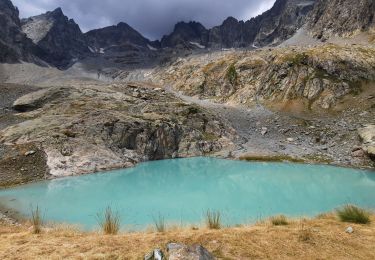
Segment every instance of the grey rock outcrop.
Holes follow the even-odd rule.
[[[8,145],[19,145],[32,143],[39,144],[45,152],[50,173],[55,176],[61,176],[95,172],[107,169],[130,167],[138,162],[171,158],[196,156],[210,154],[220,150],[231,145],[231,140],[234,136],[230,129],[205,110],[193,105],[187,104],[172,95],[160,90],[144,87],[131,86],[123,84],[116,84],[111,86],[101,85],[82,86],[76,87],[54,87],[26,95],[15,102],[15,106],[24,111],[29,111],[18,115],[27,121],[4,129],[0,134],[2,142]]]
[[[153,76],[154,80],[163,84],[168,84],[190,96],[198,95],[204,98],[214,98],[219,101],[242,104],[251,104],[255,101],[267,103],[272,105],[291,104],[291,102],[298,102],[304,107],[310,109],[321,108],[326,109],[333,108],[344,96],[361,91],[361,84],[375,80],[375,49],[371,47],[365,48],[358,46],[339,46],[330,44],[308,48],[279,48],[262,50],[254,52],[229,53],[209,62],[203,57],[193,57],[180,60],[164,70],[156,70]],[[236,83],[232,84],[228,78],[228,68],[234,65],[237,77]]]
[[[313,36],[323,40],[335,36],[343,37],[352,35],[362,31],[365,31],[375,26],[375,2],[372,0],[359,0],[354,2],[351,0],[332,0],[328,1],[324,0],[319,0],[310,14],[308,20],[308,28]]]
[[[88,45],[87,45],[86,40],[78,25],[74,21],[73,19],[69,19],[62,12],[61,8],[58,8],[53,11],[26,19],[22,19],[22,31],[43,51],[39,54],[41,58],[50,64],[56,66],[57,68],[64,69],[68,67],[79,59],[86,57],[89,53]]]

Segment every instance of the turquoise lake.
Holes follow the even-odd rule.
[[[245,162],[210,158],[188,158],[143,163],[134,168],[119,170],[103,173],[45,181],[0,191],[0,203],[26,216],[30,215],[31,208],[39,206],[46,220],[80,225],[87,229],[97,228],[97,213],[102,212],[108,206],[119,212],[124,229],[137,230],[142,229],[153,224],[153,220],[161,215],[167,223],[180,224],[201,224],[205,213],[208,209],[222,212],[224,225],[250,223],[273,215],[282,214],[293,217],[313,216],[323,212],[331,211],[340,206],[350,203],[371,209],[375,209],[375,172],[353,169],[328,166],[280,163]]]

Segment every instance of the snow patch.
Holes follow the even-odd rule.
[[[148,46],[149,50],[153,51],[157,51],[157,49],[153,47],[148,44],[147,43],[147,48]]]
[[[196,42],[191,42],[189,43],[201,49],[204,49],[206,47]]]

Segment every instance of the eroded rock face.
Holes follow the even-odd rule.
[[[374,13],[375,15],[375,2],[372,0],[359,0],[354,2],[351,0],[332,0],[328,1],[324,0],[319,0],[316,4],[308,19],[308,27],[312,35],[320,39],[327,39],[333,36],[342,36],[340,37],[351,36],[359,32],[368,30],[370,28],[375,26]]]
[[[48,165],[53,176],[62,176],[95,172],[106,169],[129,167],[141,161],[204,155],[213,153],[231,145],[231,139],[234,135],[231,129],[201,108],[187,104],[162,90],[117,84],[109,86],[100,85],[96,86],[52,88],[36,92],[16,100],[15,105],[28,112],[20,114],[26,121],[3,130],[0,134],[2,143],[9,145],[17,145],[31,143],[39,143],[46,154]]]
[[[322,46],[307,48],[279,48],[249,52],[221,54],[207,62],[206,56],[181,59],[163,70],[156,70],[153,75],[153,79],[182,91],[186,94],[192,96],[197,95],[203,98],[214,98],[219,101],[241,104],[251,104],[255,102],[270,102],[274,104],[285,103],[295,100],[304,102],[306,107],[311,109],[318,108],[328,109],[334,107],[342,97],[359,92],[362,81],[375,81],[375,51],[374,47],[348,46],[342,47],[336,45],[328,44]],[[234,64],[237,76],[236,84],[231,83],[228,76],[228,69]]]

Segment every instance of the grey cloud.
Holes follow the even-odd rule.
[[[67,16],[74,19],[80,26],[83,31],[115,24],[122,21],[127,23],[151,39],[159,38],[164,34],[171,32],[175,23],[179,21],[189,21],[194,20],[200,22],[209,28],[213,26],[221,24],[226,17],[232,16],[238,19],[246,20],[261,13],[271,7],[275,0],[172,0],[13,0],[13,3],[20,9],[21,17],[26,17],[39,14],[56,8],[61,7]]]

